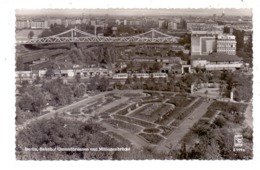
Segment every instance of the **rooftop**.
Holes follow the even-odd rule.
[[[207,55],[193,55],[191,56],[191,60],[207,60],[212,62],[221,61],[242,61],[242,58],[240,58],[236,55],[229,55],[225,53],[213,53],[215,54]]]

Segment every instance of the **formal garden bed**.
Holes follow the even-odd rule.
[[[143,129],[143,132],[148,133],[159,133],[162,131],[160,129],[156,128],[146,128],[148,129]]]
[[[174,107],[176,108],[170,110],[156,120],[155,123],[159,124],[160,125],[166,125],[172,121],[173,119],[177,119],[176,118],[180,112],[182,108],[178,107]]]
[[[159,136],[161,135],[153,134],[139,133],[138,135],[142,137],[150,143],[153,144],[159,144],[162,139],[163,141],[163,137]]]
[[[130,112],[134,110],[139,107],[139,104],[133,104],[115,113],[121,115],[125,115]]]
[[[147,97],[142,97],[141,100],[144,101],[149,101],[157,99],[157,97],[155,96],[145,96]]]
[[[139,98],[143,96],[143,94],[141,93],[127,93],[123,94],[124,97],[133,98]]]
[[[101,120],[104,122],[112,125],[116,128],[121,128],[133,133],[137,133],[141,131],[142,128],[139,127],[133,124],[128,123],[120,120],[110,119],[104,119],[106,120]]]
[[[160,129],[162,129],[161,136],[162,134],[165,138],[166,137],[172,133],[176,128],[175,127],[163,126],[159,126]]]
[[[113,93],[109,93],[105,95],[105,99],[106,98],[108,97],[109,98],[115,98],[113,99],[117,100],[121,99],[121,97]]]
[[[126,107],[127,104],[123,103],[120,103],[120,104],[108,109],[109,110],[107,110],[103,113],[111,114],[120,110],[125,107]]]
[[[113,115],[114,118],[120,120],[121,120],[134,124],[141,126],[145,128],[148,128],[155,127],[155,124],[150,123],[142,120],[137,119],[124,116],[120,115]]]
[[[142,119],[146,121],[152,122],[156,121],[156,120],[167,112],[171,109],[172,109],[172,106],[167,104],[159,103],[154,103],[152,104],[148,104],[144,106],[130,114],[130,116],[140,119]]]
[[[162,102],[163,100],[160,98],[154,98],[156,99],[142,101],[140,104],[142,105],[152,103],[158,102]]]
[[[194,101],[195,97],[175,97],[177,96],[173,97],[169,98],[170,99],[166,102],[172,104],[173,104],[177,107],[186,107]]]

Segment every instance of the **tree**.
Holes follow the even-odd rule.
[[[77,85],[74,91],[74,96],[77,97],[81,97],[85,94],[86,90],[86,88],[85,84],[81,83]]]
[[[103,77],[100,79],[98,90],[99,89],[101,91],[106,91],[109,85],[109,80],[107,78]]]
[[[127,70],[135,68],[134,67],[134,62],[133,61],[129,61],[131,62],[127,63]]]
[[[80,83],[81,81],[81,75],[80,74],[76,74],[75,79],[77,83]]]
[[[54,71],[52,69],[48,69],[45,74],[46,78],[52,78],[54,75]]]
[[[32,32],[31,30],[28,34],[28,38],[31,39],[33,38],[34,34],[33,30]]]
[[[131,84],[132,82],[132,78],[128,77],[125,82],[125,84]]]
[[[30,124],[16,135],[16,158],[19,160],[78,160],[80,159],[89,160],[93,159],[98,160],[110,159],[115,152],[99,152],[77,151],[66,151],[58,152],[60,151],[48,152],[31,152],[25,151],[25,147],[30,148],[53,148],[57,147],[64,148],[93,148],[104,147],[111,148],[122,147],[126,147],[127,145],[121,141],[119,141],[112,137],[101,132],[105,129],[100,126],[100,125],[88,122],[75,121],[59,117],[55,117],[55,118],[36,121]]]
[[[155,72],[159,72],[161,68],[161,66],[159,62],[155,62],[154,64],[153,62],[152,71]]]
[[[91,78],[89,83],[88,86],[88,90],[93,91],[97,90],[99,83],[98,85],[99,81],[98,83],[99,79],[97,76],[95,76]]]
[[[233,35],[235,35],[236,40],[237,44],[236,45],[237,51],[244,48],[244,31],[238,30],[234,30]]]
[[[48,30],[44,30],[39,36],[38,38],[47,37],[52,35],[52,32]]]
[[[37,76],[33,83],[36,84],[40,84],[41,80],[42,79],[38,76]]]
[[[24,111],[28,111],[27,110],[31,111],[32,109],[33,98],[30,94],[26,93],[24,94],[23,94],[19,102],[18,103],[19,108]]]
[[[24,70],[24,66],[23,59],[21,56],[18,56],[16,59],[16,71],[23,71]]]
[[[72,99],[72,91],[70,87],[64,84],[61,78],[57,78],[57,79],[49,81],[49,82],[44,83],[42,87],[44,91],[49,93],[51,97],[51,102],[52,100],[53,105],[63,105],[71,103]]]
[[[39,113],[44,106],[46,105],[46,101],[44,96],[40,88],[33,86],[29,87],[28,87],[24,90],[25,92],[25,94],[23,94],[19,102],[18,101],[18,106],[19,106],[21,110],[27,111],[28,110],[30,111]]]
[[[54,98],[59,105],[63,105],[70,104],[72,101],[72,93],[71,88],[65,85],[62,85],[59,89],[57,95],[56,93],[56,97]]]
[[[223,33],[228,34],[230,33],[230,28],[228,27],[224,27],[223,32]]]
[[[141,65],[141,69],[146,70],[147,70],[148,66],[148,63],[146,62],[141,62],[140,65]]]
[[[224,127],[224,126],[226,123],[226,121],[224,117],[222,116],[217,117],[214,121],[214,124],[218,126],[220,128]]]
[[[208,91],[209,90],[204,90],[206,91],[204,92],[206,96],[207,99]]]
[[[186,148],[186,144],[187,143],[183,142],[181,147],[179,151],[178,150],[177,158],[180,159],[187,159],[188,157],[188,153]]]

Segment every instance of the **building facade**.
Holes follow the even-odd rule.
[[[215,36],[211,35],[202,35],[200,36],[192,36],[191,39],[191,55],[207,55],[211,53],[216,52],[216,46],[217,41]]]
[[[176,30],[177,28],[177,23],[176,23],[172,21],[170,22],[168,22],[168,29],[171,30]]]
[[[220,53],[227,53],[229,55],[236,55],[236,43],[237,43],[234,35],[224,34],[223,35],[219,35],[217,41],[217,52]]]
[[[244,64],[242,59],[235,55],[229,55],[225,53],[215,53],[217,54],[207,55],[202,56],[200,55],[195,55],[191,56],[191,66],[193,69],[196,68],[203,68],[207,70],[208,71],[214,71],[229,70],[234,71],[236,70],[240,70],[244,68]]]

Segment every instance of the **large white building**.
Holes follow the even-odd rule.
[[[234,35],[224,34],[222,35],[218,35],[217,44],[217,52],[222,53],[227,53],[229,55],[236,55],[236,40]]]
[[[176,30],[177,28],[177,23],[176,23],[172,21],[171,21],[169,22],[168,23],[168,29],[171,30]]]
[[[217,41],[215,36],[213,35],[201,35],[199,36],[192,36],[191,39],[191,55],[208,55],[210,53],[216,52],[216,46]]]

